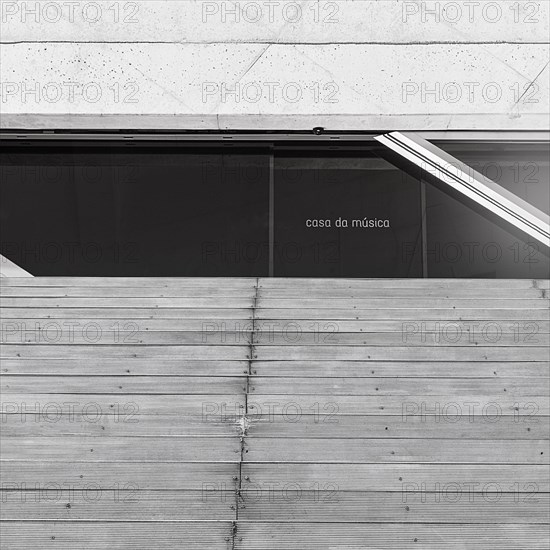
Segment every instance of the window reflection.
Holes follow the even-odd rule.
[[[9,142],[1,156],[0,213],[1,253],[34,275],[99,276],[154,276],[347,277],[424,277],[546,278],[549,274],[548,249],[475,210],[390,161],[383,146],[369,142],[307,142],[239,143],[222,145],[218,142],[146,142],[128,146],[119,142]],[[546,213],[550,212],[550,167],[548,142],[436,142],[437,146]]]

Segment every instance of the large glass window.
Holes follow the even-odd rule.
[[[548,249],[470,205],[396,162],[383,146],[373,141],[269,141],[225,143],[184,141],[5,141],[1,158],[0,213],[0,253],[34,275],[105,276],[399,277],[447,277],[528,278],[548,277]],[[537,142],[447,142],[435,143],[440,148],[543,211],[550,210],[549,144]]]
[[[247,147],[202,147],[164,144],[141,146],[74,144],[70,147],[59,145],[6,147],[2,156],[1,208],[0,213],[2,254],[34,275],[131,276],[265,276],[268,272],[268,243],[269,157],[266,149],[251,145]]]
[[[426,184],[426,247],[427,269],[430,277],[536,278],[547,278],[549,273],[548,248],[526,235],[514,230],[510,225],[498,222],[484,211],[474,209],[460,200],[431,185]],[[532,142],[496,143],[441,142],[436,145],[478,172],[539,209],[548,214],[550,209],[549,144]]]
[[[275,155],[275,194],[274,207],[276,258],[274,275],[284,277],[422,277],[422,252],[421,248],[422,220],[420,182],[401,171],[380,156],[380,146],[308,148],[303,147],[277,147]]]

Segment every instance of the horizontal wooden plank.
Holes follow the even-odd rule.
[[[374,463],[436,463],[497,464],[549,464],[548,440],[509,440],[503,441],[499,440],[437,439],[406,439],[394,438],[390,439],[312,438],[302,440],[295,438],[264,438],[257,437],[247,439],[244,458],[246,462],[289,463],[353,463],[357,464]]]
[[[91,332],[94,327],[99,327],[103,332],[110,331],[118,332],[122,337],[132,335],[137,331],[190,332],[212,331],[237,332],[251,332],[255,327],[252,319],[241,319],[237,317],[222,317],[218,319],[203,319],[198,315],[194,318],[155,319],[147,318],[128,318],[123,320],[113,319],[104,319],[91,317],[85,318],[73,316],[71,309],[65,310],[67,314],[66,318],[44,319],[39,317],[33,318],[33,309],[27,309],[28,318],[6,318],[0,324],[0,328],[3,333],[42,331],[68,330],[72,327],[73,333],[84,332],[87,328]],[[503,326],[502,330],[509,329],[519,331],[522,327],[510,322],[508,326]],[[540,332],[544,332],[544,326],[540,320],[536,325]],[[395,325],[395,331],[401,330],[401,325]],[[351,330],[347,332],[360,332],[360,330]],[[3,311],[9,312],[13,310],[7,309]]]
[[[238,463],[240,459],[241,448],[239,438],[235,436],[231,437],[133,437],[127,436],[107,437],[58,436],[31,438],[17,436],[11,437],[4,437],[0,456],[3,461],[21,460],[36,461],[40,463],[51,462],[67,462],[71,470],[75,469],[78,462],[107,462],[111,463],[154,462],[161,464],[167,462],[215,462]]]
[[[260,298],[257,303],[257,307],[265,309],[350,309],[354,310],[371,309],[416,309],[420,308],[449,309],[506,309],[515,311],[525,309],[548,309],[548,300],[540,298],[533,299],[469,298],[394,298],[390,296],[385,298],[337,298],[325,297],[308,299],[302,296],[294,298]],[[247,297],[175,297],[171,298],[127,297],[106,298],[102,297],[91,298],[81,297],[24,297],[2,296],[2,307],[33,308],[178,308],[209,308],[226,309],[253,308],[253,300]]]
[[[248,415],[253,418],[268,415],[299,412],[304,415],[320,412],[329,415],[389,415],[402,417],[403,421],[412,416],[434,415],[456,417],[480,414],[497,419],[503,416],[515,416],[520,421],[528,422],[532,417],[549,415],[549,397],[532,397],[520,399],[507,393],[498,397],[479,394],[471,396],[441,395],[373,396],[283,395],[259,394],[248,397]],[[45,422],[62,414],[77,414],[85,412],[90,415],[113,416],[128,421],[138,414],[203,415],[205,422],[216,422],[220,419],[235,420],[241,418],[245,403],[245,394],[233,395],[224,394],[152,395],[135,395],[125,396],[98,394],[42,394],[38,393],[18,394],[2,395],[2,413],[11,414],[33,413],[41,415]]]
[[[220,344],[230,346],[237,345],[249,345],[251,340],[251,331],[232,332],[220,331],[214,326],[198,332],[182,331],[140,331],[135,328],[127,330],[102,330],[100,326],[88,325],[81,329],[74,327],[64,326],[52,323],[39,330],[29,330],[19,327],[1,331],[2,343],[13,344],[75,346],[82,345],[107,345],[122,346],[133,345],[141,347],[155,345],[188,346],[213,346]],[[537,345],[531,341],[520,344],[513,344],[514,335],[504,335],[493,345]],[[315,343],[318,335],[311,335],[308,339],[309,343]],[[398,334],[392,338],[398,342],[402,335]],[[361,338],[360,334],[355,338]]]
[[[254,348],[254,358],[261,360],[317,360],[321,361],[346,360],[362,360],[441,361],[520,361],[548,361],[548,347],[543,347],[499,347],[485,346],[461,347],[457,346],[429,347],[389,346],[385,347],[363,346],[333,346],[325,345],[297,346],[293,345],[279,346],[259,345]],[[33,349],[47,346],[27,346]],[[235,345],[232,349],[238,349]]]
[[[52,547],[62,550],[72,550],[82,547],[82,541],[86,541],[86,550],[100,550],[113,547],[113,542],[120,550],[143,548],[150,550],[164,550],[168,548],[185,548],[191,550],[201,550],[208,547],[214,550],[227,550],[227,538],[231,536],[231,522],[200,522],[169,523],[159,522],[146,523],[126,522],[63,522],[18,522],[3,522],[2,527],[3,536],[0,548],[7,550],[17,550]]]
[[[97,376],[41,376],[37,375],[21,376],[12,376],[3,374],[0,378],[0,387],[5,396],[11,393],[23,394],[35,392],[38,387],[42,394],[58,393],[60,388],[69,393],[76,394],[88,394],[92,393],[101,394],[127,395],[155,395],[222,394],[233,394],[246,393],[247,380],[244,374],[238,377],[182,376]]]
[[[125,358],[191,360],[244,360],[249,358],[249,346],[229,345],[204,346],[200,345],[182,346],[154,346],[122,345],[78,345],[73,346],[57,345],[41,345],[1,344],[0,349],[0,357],[9,359],[20,358],[29,359],[33,358],[48,359],[88,359],[93,358],[98,359]]]
[[[246,462],[300,463],[411,463],[548,464],[548,440],[499,441],[431,439],[332,439],[310,438],[306,440],[266,438],[247,439],[245,458]],[[105,437],[57,436],[30,438],[18,436],[4,438],[0,456],[2,460],[23,460],[47,462],[66,462],[71,464],[79,462],[159,462],[226,462],[239,463],[241,447],[237,436],[230,437]]]
[[[394,377],[449,378],[480,378],[513,377],[518,379],[524,377],[547,377],[550,372],[550,363],[546,361],[491,362],[487,361],[476,362],[456,361],[425,362],[419,361],[260,361],[254,360],[252,373],[260,377],[319,378],[341,377],[364,378]],[[22,368],[5,360],[2,365],[13,373]]]
[[[39,316],[33,318],[33,309],[24,310],[28,317],[6,317],[0,324],[0,329],[5,333],[24,332],[40,330],[53,332],[57,327],[67,330],[72,326],[73,332],[83,332],[89,324],[90,331],[97,326],[103,331],[118,331],[124,337],[137,331],[167,331],[252,332],[269,334],[279,332],[310,332],[319,334],[320,338],[341,333],[403,333],[411,336],[433,338],[432,334],[439,334],[440,338],[449,337],[458,332],[491,336],[499,332],[516,334],[518,342],[550,332],[550,320],[527,321],[509,320],[494,321],[490,320],[419,321],[379,320],[333,320],[279,319],[275,320],[261,319],[243,319],[235,317],[222,317],[218,319],[190,318],[129,318],[122,320],[75,316],[72,309],[63,309],[67,316],[47,319]],[[14,311],[8,308],[1,311],[9,313]],[[58,310],[46,310],[57,315]],[[45,310],[38,310],[40,316]],[[257,314],[261,315],[261,310],[257,310]]]
[[[548,317],[547,311],[543,309],[535,309],[527,307],[511,309],[506,308],[501,305],[491,309],[477,306],[463,307],[426,307],[425,303],[415,308],[407,308],[403,306],[377,309],[368,307],[347,307],[329,308],[325,305],[321,305],[315,309],[294,307],[288,308],[282,308],[275,306],[268,308],[264,306],[257,309],[255,317],[259,320],[323,320],[327,321],[348,320],[363,320],[367,321],[378,320],[402,320],[420,323],[428,320],[445,322],[464,321],[517,321],[521,322],[532,321],[546,321]]]
[[[265,346],[280,346],[284,345],[301,346],[321,345],[338,347],[343,346],[356,346],[391,347],[395,346],[422,347],[474,347],[478,346],[518,348],[546,346],[550,345],[550,334],[520,334],[509,332],[503,332],[499,325],[493,324],[491,332],[482,331],[470,333],[459,328],[450,329],[444,333],[423,333],[404,330],[397,332],[364,333],[322,332],[303,332],[298,324],[290,327],[282,332],[269,331],[253,333],[254,344]],[[192,344],[206,341],[213,344],[229,342],[233,340],[242,341],[246,339],[247,334],[212,331],[214,332],[203,332],[200,337],[191,338],[192,333],[173,333],[187,336],[165,336],[170,333],[138,333],[134,336],[144,343],[176,343],[181,340]],[[21,334],[11,335],[8,341],[20,342]],[[114,339],[111,335],[110,340]]]
[[[423,416],[433,414],[443,416],[448,415],[455,417],[482,414],[496,419],[506,415],[512,415],[523,421],[537,415],[549,415],[549,398],[544,396],[519,398],[507,392],[498,397],[484,395],[480,393],[467,396],[458,396],[454,394],[434,396],[426,395],[381,395],[368,396],[301,395],[291,394],[281,395],[253,394],[248,399],[248,414],[253,416],[288,413],[292,414],[296,411],[302,414],[312,414],[322,410],[325,414],[366,415],[397,415],[405,419],[411,416]],[[210,407],[214,410],[215,407],[213,403]]]
[[[503,415],[495,419],[482,411],[477,414],[452,416],[449,408],[439,414],[409,415],[403,416],[349,415],[333,414],[333,407],[319,407],[318,413],[314,409],[301,412],[298,420],[290,414],[291,407],[283,414],[268,414],[248,415],[247,437],[299,438],[430,438],[503,440],[550,439],[550,420],[549,416],[516,417],[512,415]],[[52,407],[48,414],[16,412],[2,414],[2,435],[7,436],[38,436],[76,435],[102,437],[133,436],[221,436],[242,435],[240,418],[234,414],[202,415],[138,414],[95,414],[95,408],[89,407],[83,414],[82,407],[78,407],[79,412],[72,414],[57,414]]]
[[[133,521],[137,522],[150,521],[232,521],[235,517],[235,497],[234,490],[230,488],[224,490],[214,484],[205,486],[203,490],[167,490],[159,491],[141,490],[128,484],[127,488],[102,489],[98,491],[91,487],[71,488],[54,485],[49,489],[43,488],[23,490],[19,488],[2,491],[2,505],[0,513],[1,520],[36,521],[81,521]]]
[[[258,298],[263,299],[269,298],[296,299],[302,298],[317,299],[327,298],[332,299],[402,298],[410,299],[419,294],[429,299],[436,298],[452,298],[456,299],[485,298],[508,300],[513,299],[535,299],[543,297],[542,288],[511,289],[498,286],[494,288],[456,287],[439,288],[427,287],[422,289],[412,288],[371,288],[367,283],[358,288],[336,288],[329,286],[314,288],[302,288],[258,289]],[[51,287],[41,286],[0,286],[0,296],[28,298],[33,297],[53,297],[60,298],[69,297],[120,298],[207,297],[230,298],[228,297],[253,298],[256,294],[256,286],[251,284],[246,287],[227,287],[223,284],[214,286],[194,285],[183,284],[176,286],[119,287],[85,286],[72,285]]]
[[[2,307],[63,308],[102,308],[106,307],[115,308],[205,308],[228,309],[253,308],[253,299],[248,297],[209,297],[157,298],[141,297],[129,298],[125,297],[109,298],[82,298],[72,297],[50,298],[30,297],[26,298],[20,297],[2,297]],[[523,307],[538,307],[538,302],[545,302],[541,300],[525,300]],[[510,308],[514,301],[510,300]]]
[[[123,322],[137,322],[137,320],[162,319],[178,322],[178,320],[187,319],[197,320],[201,323],[211,320],[220,323],[227,319],[247,321],[252,319],[252,308],[148,308],[119,308],[115,307],[95,308],[65,308],[5,307],[3,301],[0,310],[0,316],[6,323],[6,319],[30,319],[34,327],[34,322],[39,319],[58,319],[81,322],[111,319]]]
[[[250,381],[251,398],[257,394],[288,395],[291,391],[295,395],[324,395],[328,396],[355,395],[359,396],[388,395],[406,396],[411,395],[447,395],[466,396],[483,395],[498,398],[505,393],[518,397],[549,397],[548,378],[500,378],[488,379],[404,378],[283,378],[254,376]],[[58,393],[61,386],[67,393],[82,394],[96,393],[101,394],[130,395],[135,394],[144,395],[231,394],[247,393],[247,380],[243,373],[241,377],[177,376],[78,376],[2,375],[0,379],[1,391],[6,395],[10,393],[34,393],[38,387],[43,394]]]
[[[440,339],[451,338],[454,333],[468,333],[472,335],[490,336],[501,332],[516,334],[518,342],[550,332],[550,322],[541,320],[533,321],[521,321],[515,320],[501,321],[485,320],[470,321],[458,320],[451,321],[417,320],[413,321],[367,320],[344,320],[326,321],[295,319],[268,320],[259,318],[254,321],[254,332],[269,334],[273,332],[287,332],[291,334],[298,331],[306,333],[311,332],[319,334],[321,341],[325,335],[336,336],[347,333],[401,333],[411,338],[425,336],[427,340],[439,334]],[[239,330],[244,326],[242,322],[234,321],[228,323],[224,326],[219,324],[220,330]],[[262,310],[258,310],[257,315],[262,316]],[[140,326],[148,326],[148,324],[140,324]],[[170,330],[176,330],[175,326]]]
[[[495,418],[483,413],[480,409],[477,414],[451,415],[450,407],[440,414],[408,415],[400,416],[368,415],[347,416],[334,413],[334,407],[320,406],[316,409],[301,412],[298,418],[291,414],[292,408],[288,408],[285,414],[267,414],[249,416],[250,424],[247,433],[250,438],[295,438],[299,441],[310,438],[333,438],[337,440],[344,438],[437,438],[479,440],[501,440],[550,439],[550,416],[534,416],[527,419],[506,415]],[[12,422],[8,417],[3,425],[6,434],[13,433],[8,430]],[[36,429],[32,425],[19,428],[24,434]]]
[[[46,414],[20,413],[2,414],[2,437],[18,436],[23,437],[61,436],[114,437],[127,436],[142,437],[181,436],[240,436],[242,432],[234,416],[204,419],[201,414],[195,415],[145,414],[125,414],[129,409],[118,415],[110,414],[95,414],[95,409],[90,406],[83,412],[82,407],[78,407],[79,412],[72,414],[58,414],[50,409],[50,417]],[[527,433],[533,438],[539,437],[542,431],[537,429]]]
[[[224,376],[238,376],[249,372],[249,361],[245,360],[240,361],[236,360],[183,360],[163,359],[111,358],[107,361],[98,362],[92,358],[77,358],[71,359],[46,359],[42,358],[26,359],[3,359],[0,370],[3,374],[26,375],[37,375],[106,376],[148,375],[163,376],[207,376],[211,377]],[[536,375],[541,370],[533,368],[530,375]],[[527,373],[527,366],[522,372]]]
[[[97,488],[106,489],[132,487],[141,490],[203,490],[206,484],[229,490],[235,487],[239,472],[239,463],[215,462],[208,463],[178,462],[168,462],[161,464],[153,462],[110,462],[79,462],[70,467],[64,462],[48,462],[15,460],[2,462],[2,477],[4,488],[13,487],[17,489],[46,488],[54,486],[71,487],[75,489]]]
[[[461,322],[467,323],[481,321],[489,322],[500,321],[511,323],[518,322],[522,323],[531,321],[546,322],[548,318],[547,312],[540,309],[478,309],[474,308],[458,309],[434,308],[357,309],[349,308],[329,309],[321,307],[316,309],[302,309],[256,308],[255,313],[256,321],[268,323],[273,320],[279,324],[300,321],[312,322],[317,321],[373,321],[377,320],[392,321],[406,321],[420,323],[427,321],[439,321],[444,323]],[[33,322],[38,319],[60,319],[78,322],[81,320],[116,319],[127,322],[136,321],[140,319],[196,319],[206,322],[211,320],[219,323],[228,318],[238,321],[245,320],[252,320],[252,308],[134,308],[105,307],[101,308],[83,308],[51,307],[47,308],[25,307],[8,307],[2,302],[0,313],[2,319],[29,319]]]
[[[90,393],[84,394],[61,393],[53,394],[36,393],[41,388],[36,388],[34,393],[1,395],[1,413],[19,415],[29,413],[38,414],[41,422],[53,422],[61,415],[71,415],[86,414],[91,418],[112,417],[119,422],[131,422],[139,414],[183,415],[204,416],[205,422],[210,421],[216,422],[220,418],[232,419],[242,415],[245,404],[245,397],[243,393],[236,395],[224,394],[152,395],[139,395],[121,396]],[[209,392],[206,386],[204,392]]]
[[[548,492],[550,486],[549,482],[550,470],[547,465],[524,465],[520,468],[516,465],[497,464],[487,465],[445,464],[408,464],[404,463],[388,464],[263,464],[246,463],[242,465],[243,486],[248,492],[254,489],[263,490],[272,487],[288,486],[289,489],[313,490],[324,484],[338,491],[430,491],[435,491],[445,485],[456,484],[460,487],[466,487],[470,484],[470,490],[485,488],[493,491],[512,492],[518,488],[518,484],[522,491]]]
[[[165,287],[212,288],[248,288],[256,286],[258,279],[254,278],[225,277],[193,277],[189,278],[169,277],[35,277],[30,281],[23,278],[3,278],[0,282],[0,287],[63,287],[76,286],[80,287],[129,288]],[[522,288],[528,288],[528,280],[521,281],[509,280],[509,284]]]
[[[512,279],[462,278],[404,278],[398,279],[390,278],[293,278],[275,277],[277,278],[259,278],[258,289],[268,289],[325,288],[329,286],[333,288],[412,288],[416,289],[431,288],[482,288],[490,290],[495,288],[526,289],[536,287],[543,288],[543,284],[550,282],[548,279]],[[21,279],[15,284],[26,284],[25,280]]]
[[[160,286],[138,287],[106,287],[94,286],[80,287],[71,285],[63,287],[28,286],[0,287],[0,295],[2,299],[7,297],[32,298],[36,297],[45,298],[63,298],[67,297],[84,298],[112,298],[117,300],[121,298],[215,298],[222,300],[233,298],[241,298],[250,301],[256,294],[256,287],[252,284],[247,287],[227,287],[218,285],[206,286],[202,285],[196,286],[183,284],[179,286],[164,287]],[[541,291],[537,289],[518,290],[518,297],[535,298],[540,296]],[[508,292],[504,291],[501,296],[506,297]],[[482,292],[479,297],[484,297]]]
[[[43,413],[4,413],[1,417],[1,429],[3,437],[17,436],[26,437],[59,436],[117,437],[124,436],[144,437],[159,436],[233,436],[242,434],[235,415],[204,418],[201,414],[191,415],[150,414],[130,413],[130,407],[123,408],[122,413],[107,414],[90,404],[76,407],[74,414],[67,414],[67,409],[63,415],[63,408],[51,407]],[[544,428],[543,424],[536,424],[531,432],[525,433],[533,438],[540,437],[542,431],[537,428]],[[512,429],[518,427],[517,422],[509,425]],[[4,410],[14,410],[6,404]],[[521,433],[517,430],[508,433]]]
[[[401,299],[408,300],[420,296],[425,297],[428,305],[434,299],[454,299],[458,300],[475,298],[484,299],[502,299],[505,305],[508,300],[544,298],[543,289],[537,288],[518,289],[502,288],[499,284],[492,288],[460,287],[451,286],[444,288],[433,287],[415,288],[371,288],[368,283],[350,288],[334,287],[329,284],[319,287],[311,287],[259,288],[257,295],[260,301],[267,299],[297,300],[304,299],[310,300],[317,299],[340,300],[344,301],[376,299]],[[29,288],[22,291],[17,288],[9,289],[5,296],[42,296],[39,289],[33,289]],[[51,291],[54,296],[60,295],[60,291]]]
[[[409,331],[406,326],[399,332],[346,333],[334,331],[304,332],[298,324],[290,325],[281,332],[266,327],[264,331],[252,331],[252,326],[244,326],[240,332],[226,331],[215,323],[205,324],[203,329],[195,332],[189,331],[143,331],[138,329],[139,324],[130,325],[125,329],[102,329],[100,325],[90,324],[79,327],[51,323],[37,329],[29,329],[24,326],[4,325],[0,335],[1,342],[6,344],[53,345],[133,345],[140,346],[163,345],[183,346],[248,345],[253,341],[256,345],[273,346],[289,345],[298,346],[326,345],[335,346],[375,346],[444,347],[448,346],[461,347],[470,347],[481,346],[522,348],[550,345],[550,334],[538,333],[534,322],[530,333],[504,332],[502,328],[495,323],[487,330],[470,332],[458,327],[449,328],[442,333],[429,333],[417,331],[414,327]]]
[[[548,523],[550,518],[550,495],[546,493],[527,494],[486,492],[443,486],[439,492],[370,492],[338,491],[321,483],[318,490],[305,491],[293,489],[291,484],[264,491],[241,491],[244,508],[239,508],[239,519],[244,522],[259,522],[266,521],[294,523],[298,522],[349,523],[384,523],[389,522],[402,523],[503,524],[510,523],[543,524]]]
[[[265,289],[274,288],[325,288],[328,284],[332,288],[351,288],[355,287],[384,288],[480,288],[493,289],[497,283],[499,288],[522,289],[537,288],[548,288],[549,279],[497,279],[472,278],[432,278],[426,279],[412,278],[406,279],[384,278],[378,279],[352,278],[340,278],[336,279],[322,278],[309,279],[291,278],[257,278],[220,277],[216,278],[142,277],[34,277],[30,282],[28,278],[19,278],[11,277],[0,280],[0,287],[11,287],[15,286],[30,287],[44,286],[49,287],[66,286],[93,287],[142,287],[159,286],[170,287],[175,286],[225,288],[238,288],[254,286]]]
[[[518,524],[485,525],[405,524],[349,524],[269,523],[239,523],[239,540],[235,546],[236,550],[278,550],[282,548],[289,550],[354,550],[369,548],[399,550],[407,548],[440,550],[442,546],[451,550],[481,548],[485,550],[547,550],[549,538],[547,531],[547,526]]]
[[[402,378],[498,378],[512,377],[516,378],[547,377],[550,371],[550,363],[546,361],[473,362],[457,361],[433,362],[411,361],[261,361],[253,360],[251,373],[260,377],[313,378]],[[197,360],[184,360],[162,359],[148,360],[133,358],[110,359],[100,363],[92,359],[40,359],[17,359],[3,359],[0,370],[3,374],[24,375],[31,374],[85,376],[147,375],[164,376],[237,376],[249,372],[249,361]]]
[[[537,397],[550,395],[550,388],[547,383],[548,377],[532,378],[500,378],[486,379],[434,378],[424,378],[418,379],[405,377],[397,378],[307,378],[260,377],[256,375],[251,378],[250,389],[253,399],[254,393],[287,395],[291,393],[297,395],[305,394],[338,396],[343,395],[443,395],[470,396],[478,394],[498,397],[506,392],[518,397]],[[9,377],[10,382],[15,377]],[[40,381],[38,387],[43,387]]]
[[[505,493],[477,492],[463,488],[442,488],[440,492],[336,492],[321,485],[318,490],[292,490],[291,486],[262,491],[244,489],[240,494],[239,519],[243,522],[256,521],[295,522],[322,522],[365,523],[376,522],[431,523],[549,523],[549,493]],[[3,504],[0,514],[3,520],[66,520],[156,521],[231,520],[235,515],[235,501],[233,491],[206,484],[203,491],[159,491],[105,490],[91,498],[91,489],[70,491],[62,487],[50,490],[29,491],[17,490],[3,492]]]
[[[421,297],[395,298],[391,296],[384,298],[341,298],[308,298],[303,296],[294,298],[260,297],[257,303],[258,307],[268,309],[320,309],[334,309],[347,308],[355,310],[368,309],[392,309],[425,308],[468,309],[472,308],[483,309],[506,309],[515,310],[528,308],[548,310],[548,300],[540,298],[534,299],[511,299],[503,300],[499,298],[441,298]],[[42,298],[16,299],[19,306],[27,304],[39,307],[45,307],[48,299]],[[82,307],[86,299],[58,299],[61,305],[68,306],[67,302]],[[5,306],[15,305],[12,298],[5,298]],[[245,305],[231,302],[227,307],[245,307]],[[116,299],[123,307],[128,299]],[[104,304],[102,299],[98,299],[97,308]],[[144,299],[143,308],[151,304]],[[158,298],[159,307],[165,303]],[[173,299],[175,308],[179,299]],[[204,302],[205,307],[215,305]],[[188,304],[182,303],[180,307]],[[94,307],[90,302],[90,307]]]

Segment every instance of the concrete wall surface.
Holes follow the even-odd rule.
[[[1,1],[1,127],[29,129],[38,128],[278,129],[307,130],[319,125],[331,130],[545,130],[549,128],[549,1],[520,0],[437,1],[403,0],[242,0],[143,0]]]

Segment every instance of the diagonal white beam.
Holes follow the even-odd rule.
[[[408,161],[419,167],[426,172],[516,227],[546,246],[550,248],[550,217],[541,211],[459,160],[414,133],[391,132],[387,134],[376,136],[375,139]]]
[[[30,277],[34,277],[32,275],[4,256],[0,255],[0,277],[13,277],[17,278]]]

